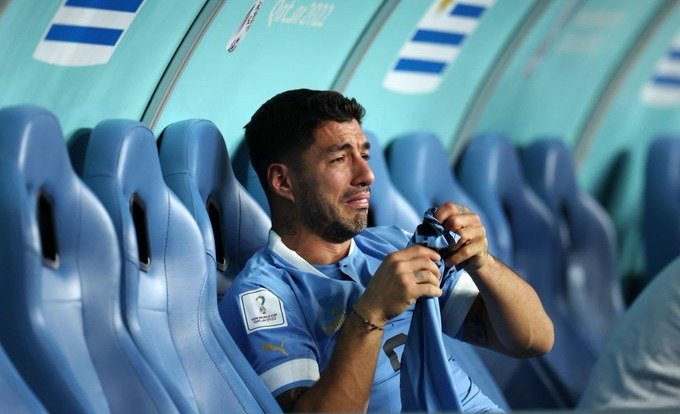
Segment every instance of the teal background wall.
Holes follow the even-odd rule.
[[[146,0],[132,24],[122,37],[109,62],[103,65],[80,67],[64,67],[45,63],[34,59],[32,55],[62,1],[11,1],[0,18],[0,102],[0,106],[30,103],[43,106],[54,112],[60,121],[67,137],[79,128],[92,127],[105,118],[121,117],[139,119],[167,64],[185,33],[203,4],[201,0],[185,0],[173,3],[173,7],[167,7],[168,3],[162,0]]]
[[[342,0],[319,2],[308,0],[286,1],[265,1],[246,35],[232,54],[227,52],[226,44],[253,4],[253,0],[233,0],[227,2],[206,33],[176,85],[155,129],[160,132],[167,124],[184,119],[198,117],[210,119],[218,126],[224,135],[231,153],[242,139],[242,129],[256,109],[266,100],[279,92],[294,88],[328,89],[356,42],[382,2],[378,0]],[[317,25],[297,24],[294,18],[296,8],[309,7],[316,2],[329,6]],[[281,5],[293,5],[293,9],[284,9]]]
[[[669,105],[655,105],[645,101],[642,97],[644,87],[654,75],[657,65],[671,50],[680,30],[680,3],[676,3],[638,58],[614,99],[591,142],[584,143],[583,155],[579,176],[583,187],[600,198],[611,215],[622,238],[622,267],[634,273],[643,273],[644,261],[641,230],[642,197],[647,149],[652,140],[660,134],[677,134],[680,129],[680,99]],[[679,47],[676,39],[675,50]]]
[[[652,0],[642,2],[613,0],[589,0],[585,1],[552,1],[550,5],[516,54],[493,93],[477,127],[478,132],[503,132],[520,145],[545,135],[559,136],[573,147],[599,98],[602,94],[626,53],[633,44],[661,2]]]
[[[397,135],[422,130],[435,132],[448,147],[457,140],[457,132],[472,101],[507,42],[518,28],[521,21],[533,6],[534,1],[498,0],[482,17],[474,33],[465,40],[457,57],[443,75],[439,88],[429,93],[409,94],[388,90],[383,85],[383,80],[394,63],[403,44],[409,39],[422,16],[433,2],[420,0],[403,0],[399,4],[376,37],[346,88],[347,95],[356,97],[368,110],[364,126],[375,133],[381,142],[386,144]]]

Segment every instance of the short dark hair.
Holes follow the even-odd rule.
[[[350,99],[335,91],[324,91],[305,89],[297,89],[283,92],[266,101],[254,114],[245,126],[245,137],[252,164],[266,193],[269,193],[267,182],[267,169],[272,163],[287,162],[296,164],[300,154],[310,147],[314,141],[313,131],[325,121],[346,122],[354,120],[360,123],[366,111],[354,98]]]

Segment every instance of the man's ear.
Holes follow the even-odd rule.
[[[271,164],[267,170],[268,183],[271,189],[272,193],[290,201],[294,201],[294,196],[292,190],[292,183],[290,175],[291,171],[285,164]]]

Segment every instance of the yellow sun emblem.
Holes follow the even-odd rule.
[[[447,9],[454,1],[455,0],[440,0],[438,7],[438,11],[441,12]]]

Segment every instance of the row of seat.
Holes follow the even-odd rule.
[[[89,135],[82,134],[73,156],[85,155],[73,163],[82,166],[82,180],[72,169],[58,120],[46,110],[31,105],[0,109],[0,148],[2,184],[0,188],[0,311],[0,342],[7,358],[0,352],[1,379],[11,385],[3,388],[0,405],[3,411],[91,413],[122,412],[280,412],[276,402],[239,351],[223,325],[217,312],[216,271],[233,272],[265,238],[268,220],[228,174],[229,164],[222,136],[206,121],[187,121],[167,130],[162,142],[160,158],[153,133],[141,123],[128,120],[104,120]],[[234,248],[227,257],[218,253],[204,215],[231,217],[240,211],[240,231],[231,220],[222,220]],[[214,175],[201,175],[210,155],[219,166]],[[213,132],[212,140],[205,137],[203,129]]]
[[[0,306],[5,312],[0,331],[0,341],[9,358],[0,358],[7,395],[0,394],[0,405],[17,409],[81,412],[156,411],[213,411],[227,407],[240,411],[275,411],[279,408],[235,346],[219,318],[216,299],[254,251],[264,244],[270,223],[262,190],[242,147],[236,153],[232,170],[222,135],[211,121],[185,120],[168,126],[157,141],[145,125],[129,120],[105,120],[91,132],[77,133],[69,143],[70,164],[57,120],[44,109],[27,106],[0,110],[0,154],[2,161],[0,264],[3,269]],[[396,138],[385,152],[373,149],[371,162],[377,180],[372,188],[371,224],[415,228],[425,208],[453,199],[479,213],[487,229],[491,251],[526,277],[537,289],[556,326],[556,348],[544,358],[518,361],[450,339],[446,347],[487,394],[505,408],[572,407],[578,399],[599,350],[623,309],[616,270],[616,242],[609,219],[596,202],[576,186],[569,150],[557,139],[541,140],[519,151],[502,135],[481,136],[470,142],[455,170],[437,136],[422,133]],[[368,134],[374,149],[381,148],[375,135]]]

